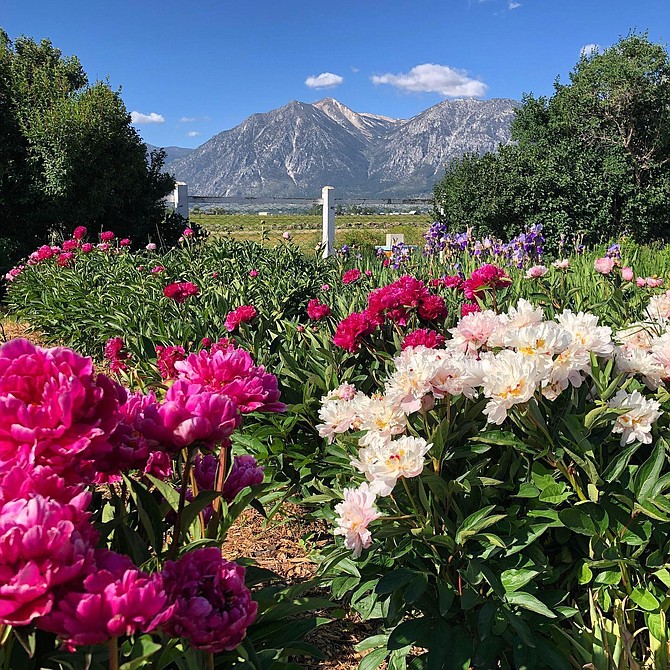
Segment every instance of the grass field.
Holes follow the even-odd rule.
[[[262,216],[255,214],[222,214],[214,215],[191,212],[191,219],[206,228],[212,236],[240,240],[249,240],[270,244],[275,244],[283,241],[283,234],[288,231],[291,235],[292,241],[304,248],[315,248],[321,241],[322,218],[318,215],[308,215],[270,214]],[[431,221],[427,215],[396,214],[398,215],[341,215],[336,217],[336,245],[372,244],[381,245],[385,243],[386,233],[405,235],[405,243],[419,245],[423,244],[423,236]]]

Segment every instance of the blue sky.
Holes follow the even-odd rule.
[[[633,29],[648,30],[651,41],[670,42],[670,0],[345,0],[331,4],[314,0],[206,0],[146,2],[82,0],[0,0],[0,24],[12,39],[22,34],[38,39],[47,38],[66,55],[77,54],[91,80],[106,79],[121,93],[129,112],[134,112],[136,127],[147,143],[195,147],[215,134],[235,126],[251,114],[275,109],[294,99],[310,103],[330,95],[353,109],[400,118],[408,118],[448,97],[520,98],[524,92],[550,96],[556,75],[565,80],[586,45],[609,46]]]

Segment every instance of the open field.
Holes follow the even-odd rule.
[[[269,214],[263,217],[256,214],[219,214],[215,215],[191,212],[191,219],[208,230],[213,237],[237,240],[248,240],[262,243],[275,244],[281,242],[283,233],[288,231],[296,244],[306,249],[320,244],[322,220],[320,215],[288,214]],[[341,215],[336,217],[336,245],[369,244],[380,245],[385,243],[386,233],[404,234],[406,244],[422,245],[423,235],[430,222],[427,215],[396,214],[398,215]]]

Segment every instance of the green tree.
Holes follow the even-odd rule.
[[[501,147],[495,154],[465,157],[448,167],[445,177],[435,188],[437,215],[456,228],[468,222],[478,231],[507,236],[535,223],[542,223],[549,235],[555,238],[562,232],[583,232],[588,243],[610,238],[626,232],[642,242],[670,236],[670,63],[666,47],[649,42],[646,34],[632,33],[608,49],[581,57],[564,85],[557,79],[551,98],[525,95],[512,123],[512,144]]]
[[[147,155],[147,148],[131,124],[130,117],[118,92],[102,81],[90,85],[79,60],[75,56],[65,57],[47,39],[38,43],[23,36],[13,42],[0,29],[0,131],[4,140],[0,145],[0,207],[3,212],[3,226],[0,235],[11,240],[25,253],[54,235],[64,234],[77,225],[86,225],[92,233],[106,228],[141,242],[148,236],[155,238],[165,213],[161,201],[174,187],[172,176],[163,173],[164,153],[160,150]]]

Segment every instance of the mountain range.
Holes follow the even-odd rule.
[[[510,124],[519,102],[508,99],[475,100],[471,99],[443,101],[409,119],[396,119],[368,113],[357,113],[331,97],[312,104],[295,101],[269,112],[254,114],[235,127],[220,133],[187,154],[166,162],[168,170],[179,180],[188,183],[190,194],[214,196],[318,197],[323,186],[335,186],[339,197],[400,197],[430,194],[434,185],[442,176],[449,161],[468,152],[484,153],[510,141]],[[168,157],[173,156],[175,147],[169,147]]]

